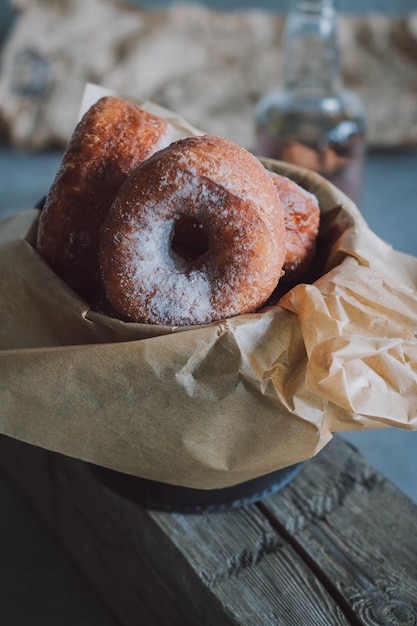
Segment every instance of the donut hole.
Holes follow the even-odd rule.
[[[173,230],[171,245],[171,250],[177,255],[183,259],[190,262],[195,260],[207,253],[209,246],[209,238],[206,226],[194,218],[187,216],[181,216],[175,223]]]

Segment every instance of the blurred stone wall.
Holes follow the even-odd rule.
[[[205,132],[225,136],[249,148],[253,141],[253,106],[262,93],[281,81],[281,38],[283,23],[282,15],[259,9],[222,12],[197,4],[175,4],[160,10],[134,7],[107,0],[14,0],[13,4],[19,13],[2,48],[0,84],[0,128],[13,145],[32,149],[65,144],[76,123],[81,96],[86,82],[93,82],[113,88],[119,93],[150,100],[174,110]],[[343,69],[346,84],[362,96],[368,111],[368,141],[371,146],[385,147],[417,145],[417,12],[401,17],[372,14],[357,16],[342,14],[340,20]]]

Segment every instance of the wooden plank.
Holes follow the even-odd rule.
[[[90,472],[86,464],[41,450],[3,437],[0,441],[0,462],[64,543],[103,599],[124,624],[136,624],[139,618],[146,624],[237,624],[296,625],[302,624],[407,625],[417,624],[417,507],[364,461],[349,445],[336,439],[315,459],[305,464],[303,470],[288,487],[258,505],[235,511],[205,515],[183,515],[148,511],[105,489]]]
[[[156,514],[159,523],[191,565],[206,588],[212,592],[221,603],[225,613],[233,617],[230,623],[250,625],[261,624],[270,625],[281,624],[285,625],[316,624],[321,626],[328,621],[333,624],[348,624],[336,603],[324,590],[321,584],[306,565],[260,513],[256,506],[241,510],[194,517],[164,514]],[[215,625],[216,619],[209,619],[207,623]],[[200,612],[200,623],[204,623]]]
[[[371,626],[411,626],[417,624],[417,506],[363,460],[352,447],[336,438],[328,450],[317,457],[286,490],[265,501],[261,506],[279,532],[286,537],[304,560],[312,565],[317,577],[344,609],[346,614],[355,616],[355,623]]]
[[[185,515],[148,511],[119,497],[102,486],[84,463],[58,455],[3,437],[0,441],[0,462],[14,481],[38,510],[51,529],[64,543],[81,569],[98,591],[103,600],[124,625],[144,623],[148,626],[186,624],[299,626],[305,624],[320,626],[327,624],[346,626],[349,622],[338,605],[306,563],[256,506],[234,511],[204,515]]]

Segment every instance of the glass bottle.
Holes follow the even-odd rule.
[[[283,86],[267,92],[259,101],[255,109],[257,143],[255,151],[258,155],[277,159],[315,170],[335,184],[358,204],[360,199],[365,135],[365,114],[361,100],[355,93],[343,88],[337,26],[337,12],[334,0],[292,0],[286,21],[284,32]]]

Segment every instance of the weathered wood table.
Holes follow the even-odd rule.
[[[341,439],[336,438],[314,459],[305,464],[296,478],[284,489],[260,503],[232,511],[199,515],[186,515],[147,510],[115,494],[99,483],[87,464],[6,438],[0,437],[0,464],[44,519],[52,532],[59,537],[102,599],[123,625],[170,626],[222,625],[331,626],[339,625],[412,626],[417,623],[417,507]]]

